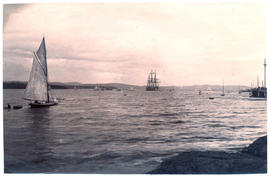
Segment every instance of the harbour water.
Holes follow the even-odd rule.
[[[17,110],[4,110],[4,159],[6,172],[25,173],[102,173],[119,174],[127,173],[134,174],[145,173],[157,167],[163,159],[171,156],[181,151],[194,150],[218,150],[234,152],[239,148],[246,146],[257,138],[266,134],[266,101],[253,101],[248,98],[248,93],[239,95],[237,91],[226,93],[225,97],[220,96],[221,91],[203,91],[201,96],[193,89],[178,88],[173,91],[164,90],[158,91],[145,91],[144,89],[132,91],[95,91],[88,89],[53,90],[53,94],[60,98],[64,98],[59,105],[46,108],[30,108],[26,101],[22,100],[24,90],[4,89],[4,103],[13,103],[22,104],[24,108]],[[209,101],[210,96],[215,98]]]

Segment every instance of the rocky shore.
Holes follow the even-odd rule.
[[[159,167],[154,170],[149,172],[148,174],[235,174],[258,173],[267,173],[267,135],[259,138],[247,147],[243,148],[237,153],[232,153],[217,151],[196,151],[180,152],[177,156],[164,160]]]

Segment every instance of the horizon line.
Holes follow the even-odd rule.
[[[98,84],[102,85],[103,84],[123,84],[133,86],[137,86],[142,87],[147,85],[141,85],[125,83],[118,82],[114,82],[98,83],[83,83],[75,81],[64,82],[54,81],[49,81],[49,83],[61,83],[66,84],[70,83],[87,84],[97,85]],[[180,87],[197,86],[223,86],[223,84],[210,84],[204,83],[206,84],[201,84],[185,85],[161,85],[158,87]],[[3,80],[3,84],[5,82],[27,82],[25,83],[29,82],[27,81],[11,80]],[[249,85],[250,86],[246,85],[239,85],[232,84],[228,85],[224,85],[225,87],[234,86],[239,86],[252,87]]]

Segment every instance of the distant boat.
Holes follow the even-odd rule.
[[[243,93],[244,92],[251,92],[251,89],[245,89],[243,90],[239,90],[239,94]]]
[[[148,76],[147,84],[146,87],[146,91],[158,91],[159,89],[159,85],[158,80],[156,76],[156,72],[153,72],[151,71]]]
[[[43,37],[42,41],[39,48],[37,52],[33,52],[34,54],[31,72],[30,75],[29,80],[26,87],[24,95],[24,99],[31,101],[29,104],[32,107],[46,107],[56,105],[58,104],[56,99],[53,99],[50,92],[50,88],[48,82],[48,77],[47,58],[46,53],[45,38]]]
[[[134,87],[131,87],[127,90],[131,91],[135,91]]]
[[[168,89],[170,92],[175,90],[173,89],[175,88],[172,88]]]
[[[239,94],[246,92],[251,92],[251,89],[253,88],[251,88],[241,89],[240,84],[239,87],[239,92],[238,90]],[[252,83],[251,86],[252,87]]]
[[[256,88],[254,88],[250,89],[250,97],[253,98],[261,98],[266,99],[267,97],[266,79],[266,58],[264,61],[264,81],[261,87],[259,85],[259,80],[257,77],[258,81],[257,79],[258,83],[258,87]]]
[[[225,96],[224,87],[224,79],[223,81],[223,87],[221,96]]]
[[[105,89],[101,86],[96,85],[94,88],[95,91],[103,91]]]

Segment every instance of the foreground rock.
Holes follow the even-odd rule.
[[[179,153],[177,156],[164,160],[159,167],[148,173],[151,174],[233,174],[256,173],[267,173],[267,135],[258,139],[251,144],[247,147],[243,148],[240,152],[235,153],[231,153],[215,151],[192,151]]]

